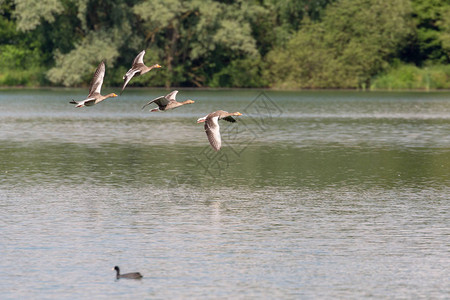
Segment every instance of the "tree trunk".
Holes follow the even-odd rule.
[[[172,64],[176,53],[177,48],[177,44],[179,37],[177,23],[175,20],[172,24],[171,32],[172,34],[171,38],[170,43],[166,45],[165,49],[167,54],[166,59],[167,71],[168,69],[167,76],[165,86],[166,88],[170,88],[172,84],[173,77],[174,77]]]

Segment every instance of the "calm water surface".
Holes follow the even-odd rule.
[[[193,99],[197,103],[164,113],[150,113],[139,108],[149,100],[168,91],[128,89],[122,96],[89,108],[77,109],[68,103],[71,99],[83,99],[87,91],[75,89],[44,90],[0,90],[0,289],[3,299],[187,299],[261,299],[353,299],[370,298],[449,299],[450,288],[450,93],[273,92],[180,90],[179,100]],[[223,148],[218,154],[212,152],[201,124],[196,124],[196,119],[218,109],[244,113],[235,124],[222,124]],[[118,264],[123,272],[138,271],[145,275],[142,280],[116,280],[111,268]]]

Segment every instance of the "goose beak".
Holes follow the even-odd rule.
[[[237,113],[236,115],[238,116],[242,116],[242,113],[238,112]]]
[[[158,63],[157,65],[156,63],[155,68],[161,68],[161,67]]]

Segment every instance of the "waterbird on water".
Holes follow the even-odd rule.
[[[128,273],[124,274],[120,274],[120,270],[118,266],[116,266],[112,269],[116,271],[116,279],[124,278],[131,279],[141,279],[143,276],[138,272]]]
[[[113,97],[117,97],[116,93],[111,93],[105,96],[101,95],[101,90],[104,78],[105,72],[105,64],[103,60],[97,68],[95,72],[92,80],[90,85],[88,97],[84,100],[78,101],[73,100],[69,103],[76,104],[76,107],[79,108],[85,106],[92,106],[108,98]]]
[[[191,99],[181,102],[176,101],[176,96],[178,92],[179,91],[175,90],[165,96],[161,96],[154,99],[150,101],[141,108],[143,109],[150,104],[154,103],[158,105],[158,108],[154,108],[150,110],[150,112],[170,110],[183,105],[187,104],[191,104],[195,102],[196,101],[190,100]]]
[[[160,64],[155,64],[149,67],[144,64],[143,59],[143,58],[145,54],[145,50],[143,50],[137,55],[132,64],[132,66],[123,77],[124,81],[123,88],[122,86],[121,94],[122,94],[126,86],[130,80],[134,77],[136,77],[144,74],[148,72],[154,68],[161,68]]]
[[[210,144],[215,151],[219,151],[221,147],[221,142],[220,127],[218,121],[222,119],[232,123],[237,122],[232,116],[239,116],[243,115],[239,112],[235,112],[231,113],[221,110],[211,113],[197,120],[197,123],[205,122],[204,128]]]

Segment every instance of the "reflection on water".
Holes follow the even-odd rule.
[[[0,206],[1,241],[0,285],[4,298],[109,298],[113,297],[160,298],[328,298],[445,298],[449,293],[448,222],[449,218],[450,104],[446,93],[267,92],[267,96],[274,101],[273,114],[254,108],[257,91],[179,91],[179,100],[194,99],[197,103],[165,113],[150,113],[139,108],[149,100],[167,92],[159,90],[130,90],[126,95],[87,109],[74,109],[67,101],[83,97],[83,90],[3,90],[0,94]],[[247,112],[236,124],[222,124],[224,147],[217,153],[211,151],[202,125],[195,122],[197,118],[217,109]],[[139,271],[145,276],[142,281],[114,281],[113,265],[119,265],[123,271]]]

